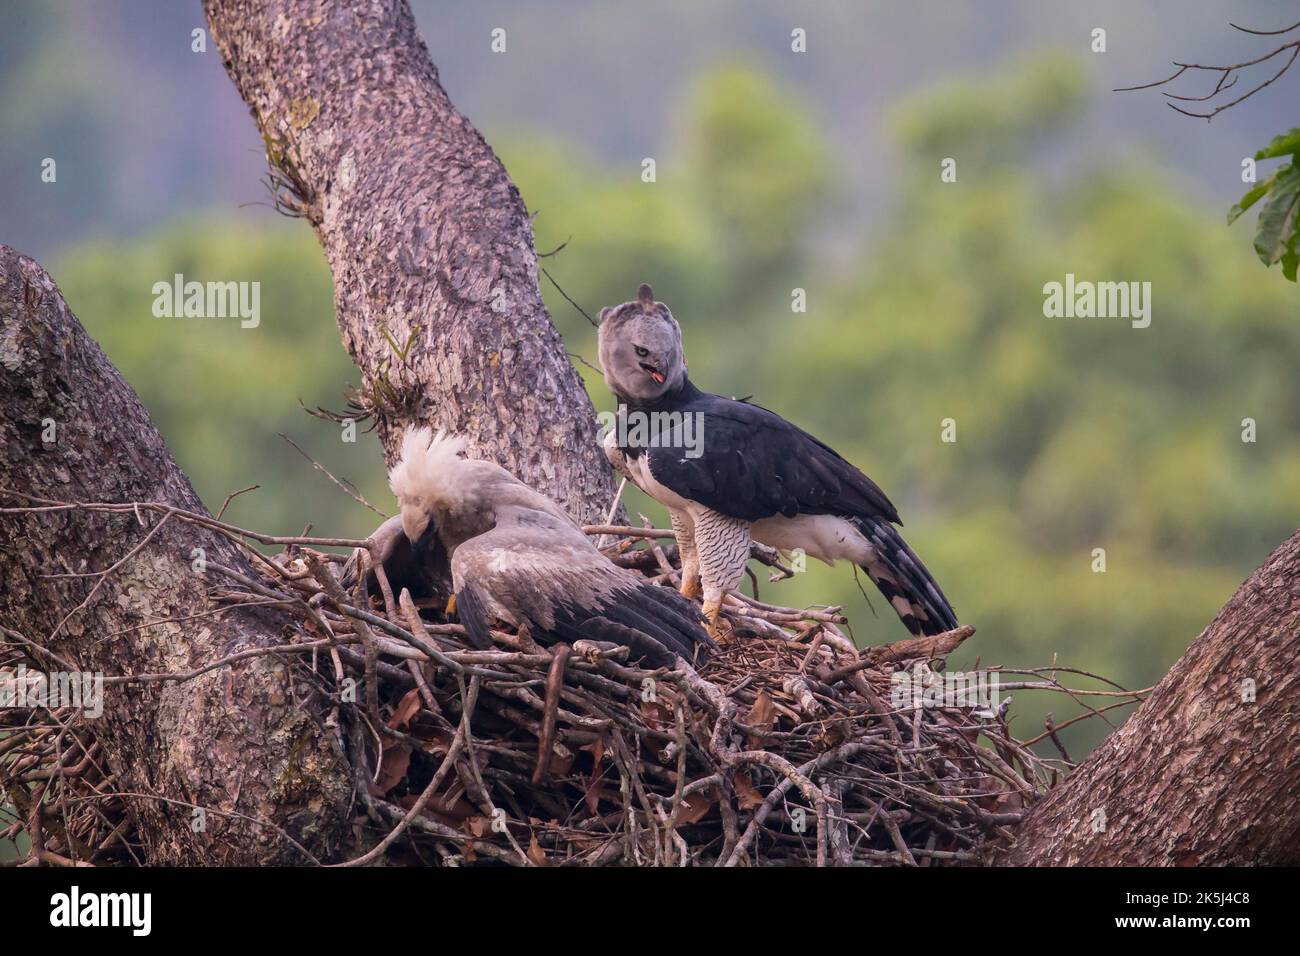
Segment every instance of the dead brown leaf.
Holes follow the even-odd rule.
[[[593,767],[585,791],[584,797],[588,813],[596,815],[600,797],[600,786],[602,775],[601,766],[605,750],[604,736],[581,748],[593,754]]]
[[[718,796],[715,790],[692,793],[684,797],[678,812],[676,822],[677,826],[695,824],[706,816],[716,803]]]
[[[412,749],[406,742],[394,741],[386,744],[381,758],[378,778],[371,786],[373,793],[378,796],[384,796],[405,777],[409,767]]]
[[[766,690],[762,688],[757,695],[754,704],[750,709],[744,723],[761,730],[770,730],[776,725],[777,717],[777,706]],[[748,738],[748,746],[752,749],[761,747],[767,738],[757,734],[751,734]]]
[[[529,848],[527,852],[528,859],[538,866],[545,866],[549,865],[544,852],[541,847],[535,833],[531,835]]]
[[[664,730],[675,725],[675,719],[673,710],[665,704],[657,700],[643,700],[641,704],[641,713],[647,725],[655,729]]]
[[[755,787],[750,776],[744,772],[737,772],[733,777],[733,786],[738,799],[738,810],[749,810],[761,805],[764,801],[764,797]]]
[[[402,697],[393,715],[388,722],[389,729],[404,730],[408,726],[411,720],[420,709],[421,702],[418,688],[413,688]]]

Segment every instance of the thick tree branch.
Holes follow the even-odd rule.
[[[189,671],[242,650],[280,644],[291,620],[269,609],[244,607],[195,618],[218,607],[207,596],[208,576],[194,570],[195,548],[209,561],[253,572],[239,548],[217,532],[148,512],[111,515],[78,510],[35,514],[4,510],[31,504],[8,491],[61,500],[156,501],[207,514],[135,395],[73,316],[51,278],[33,261],[0,244],[0,489],[0,624],[19,636],[81,670],[110,675]],[[103,717],[88,721],[113,773],[104,791],[152,794],[148,800],[123,797],[152,864],[305,862],[285,832],[323,857],[346,835],[352,781],[334,731],[324,726],[319,700],[291,690],[285,663],[270,655],[248,659],[189,681],[106,685]],[[192,805],[211,809],[198,833]]]
[[[454,429],[470,438],[472,452],[493,459],[588,523],[604,518],[612,499],[611,474],[597,444],[593,408],[542,303],[530,221],[522,200],[489,145],[449,101],[405,0],[344,4],[322,0],[205,0],[206,15],[229,72],[263,134],[284,204],[309,219],[320,239],[334,276],[336,311],[344,343],[363,373],[362,406],[375,412],[390,460],[401,425],[416,420]]]
[[[1240,588],[1136,712],[1028,815],[1005,862],[1024,865],[1295,865],[1300,862],[1300,656],[1300,532],[1281,545]]]

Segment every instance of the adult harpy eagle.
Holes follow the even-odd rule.
[[[749,556],[751,538],[784,551],[798,549],[829,564],[845,557],[864,569],[912,634],[935,634],[957,627],[955,612],[926,568],[893,526],[902,523],[893,504],[874,482],[827,445],[763,407],[703,392],[688,379],[680,328],[666,305],[655,301],[650,286],[641,285],[637,300],[601,310],[598,333],[600,358],[606,383],[619,401],[619,425],[605,433],[604,446],[611,463],[647,494],[667,507],[683,561],[682,594],[703,599],[711,630],[715,630],[723,595],[738,584]]]
[[[654,585],[635,572],[617,567],[596,549],[582,529],[548,498],[532,490],[495,463],[460,458],[465,440],[415,427],[404,434],[400,461],[389,471],[390,486],[400,505],[400,533],[406,542],[416,542],[412,554],[435,560],[440,547],[449,560],[457,614],[472,642],[479,647],[491,646],[490,622],[496,619],[527,630],[539,644],[581,640],[612,642],[630,647],[634,660],[653,666],[670,666],[677,655],[692,661],[699,645],[712,646],[697,607],[670,588]]]

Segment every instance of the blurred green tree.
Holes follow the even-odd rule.
[[[140,395],[181,466],[214,513],[229,493],[257,484],[261,489],[236,498],[227,512],[228,521],[274,533],[296,534],[308,523],[329,534],[366,536],[381,519],[345,495],[279,436],[287,435],[342,480],[353,480],[379,509],[392,513],[378,443],[358,425],[355,442],[346,442],[340,426],[306,415],[300,406],[340,408],[344,389],[360,379],[343,348],[333,316],[331,278],[315,239],[305,225],[282,222],[251,224],[216,216],[180,221],[140,240],[95,242],[71,248],[53,271],[71,307]],[[260,282],[260,324],[243,329],[238,318],[161,318],[153,316],[153,283],[172,282],[177,273],[187,281]]]

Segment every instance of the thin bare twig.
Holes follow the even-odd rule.
[[[1182,108],[1172,101],[1166,104],[1183,115],[1210,120],[1220,113],[1241,103],[1273,84],[1289,71],[1300,53],[1300,38],[1283,44],[1255,58],[1224,65],[1215,65],[1175,62],[1176,72],[1161,80],[1133,86],[1116,88],[1115,92],[1146,90],[1166,86],[1190,71],[1219,74],[1216,84],[1209,93],[1202,95],[1182,95],[1163,90],[1164,97],[1182,102],[1209,102],[1237,84],[1239,71],[1264,63],[1290,50],[1292,54],[1275,73],[1232,100],[1220,104],[1207,112],[1199,112]],[[1257,36],[1276,36],[1288,33],[1300,27],[1300,22],[1276,31],[1254,30],[1230,23],[1231,28]]]

